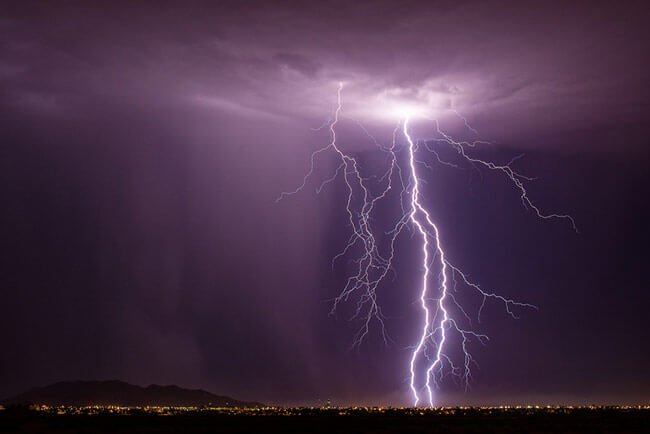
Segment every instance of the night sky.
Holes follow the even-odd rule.
[[[275,404],[409,404],[408,360],[417,336],[418,239],[401,237],[396,275],[379,289],[393,343],[384,345],[375,329],[359,349],[349,350],[360,324],[348,320],[352,303],[335,316],[327,315],[349,272],[345,259],[332,269],[331,260],[345,245],[351,230],[346,224],[344,186],[340,179],[316,195],[315,189],[337,166],[325,156],[303,191],[276,204],[277,195],[300,186],[312,152],[329,140],[327,130],[317,128],[332,117],[338,81],[347,83],[343,96],[350,118],[341,122],[341,140],[371,169],[376,149],[353,119],[362,123],[381,141],[389,140],[394,122],[374,116],[377,95],[396,94],[412,102],[434,97],[440,111],[455,108],[492,144],[481,147],[476,155],[502,162],[524,152],[516,168],[537,179],[529,186],[530,197],[544,210],[571,213],[580,233],[562,221],[543,221],[522,206],[516,191],[503,177],[462,165],[458,169],[437,165],[423,173],[427,200],[442,231],[447,252],[476,281],[507,296],[535,304],[540,310],[521,310],[515,321],[497,304],[487,304],[479,329],[492,338],[486,347],[473,347],[479,366],[468,391],[448,380],[437,393],[439,404],[522,403],[647,403],[650,395],[650,281],[648,268],[650,169],[650,12],[645,1],[525,2],[405,1],[331,2],[2,2],[0,19],[0,397],[61,380],[119,379],[142,385],[171,384]],[[463,134],[451,117],[443,117],[451,131]],[[441,157],[456,158],[454,151],[441,149]],[[427,125],[413,126],[424,138]]]

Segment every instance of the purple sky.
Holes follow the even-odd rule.
[[[634,402],[646,400],[650,390],[647,293],[649,161],[649,12],[645,2],[385,2],[178,2],[123,2],[9,2],[0,20],[0,191],[2,198],[0,264],[0,396],[63,379],[119,378],[139,384],[170,383],[279,404],[356,403],[409,404],[406,364],[414,338],[416,245],[404,239],[398,279],[381,287],[392,318],[388,324],[396,343],[386,347],[373,338],[357,351],[348,351],[358,325],[327,314],[344,278],[345,266],[331,270],[330,261],[347,240],[340,182],[316,196],[317,180],[301,193],[277,204],[276,196],[301,184],[311,153],[328,140],[327,131],[313,131],[333,114],[337,82],[344,81],[346,112],[385,139],[393,125],[377,115],[386,100],[415,101],[433,106],[452,130],[458,127],[446,113],[456,108],[495,146],[486,146],[481,155],[502,161],[525,151],[521,171],[540,178],[531,185],[531,197],[546,210],[572,213],[581,231],[577,235],[560,222],[542,222],[520,207],[516,193],[501,177],[442,167],[427,175],[427,187],[450,252],[481,283],[541,307],[514,322],[495,305],[487,310],[484,326],[493,341],[474,352],[481,366],[469,393],[448,383],[440,393],[443,403]],[[350,147],[362,158],[372,159],[369,141],[350,120],[342,128]],[[325,159],[320,174],[332,168]]]

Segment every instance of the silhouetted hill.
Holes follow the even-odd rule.
[[[75,406],[96,405],[145,406],[205,406],[228,407],[253,407],[263,405],[259,403],[239,401],[229,397],[215,395],[207,391],[184,389],[173,385],[167,386],[153,385],[142,387],[119,381],[77,381],[75,382],[60,382],[48,386],[34,388],[26,392],[4,400],[2,404],[16,404],[67,405]]]

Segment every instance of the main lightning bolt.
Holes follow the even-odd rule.
[[[409,131],[409,121],[418,114],[411,110],[400,110],[401,119],[394,131],[391,146],[384,147],[359,123],[354,121],[375,144],[379,151],[388,154],[388,169],[380,176],[362,176],[358,160],[338,144],[336,127],[342,118],[342,83],[339,83],[334,117],[320,128],[327,126],[330,142],[312,153],[309,168],[301,184],[295,190],[282,193],[277,201],[303,190],[314,172],[316,156],[331,150],[340,162],[334,173],[320,184],[316,193],[341,176],[347,189],[346,210],[352,234],[342,251],[332,259],[332,264],[359,246],[361,253],[355,260],[355,272],[347,278],[345,285],[333,302],[331,313],[335,313],[339,304],[355,296],[357,301],[352,319],[362,318],[362,325],[355,337],[353,346],[360,345],[369,332],[373,321],[378,323],[384,342],[389,341],[377,293],[378,287],[394,269],[395,243],[405,227],[413,227],[421,242],[421,263],[422,271],[419,301],[423,317],[418,340],[413,349],[409,365],[410,380],[409,384],[415,407],[421,403],[424,395],[429,406],[434,406],[434,390],[447,372],[457,377],[468,387],[471,377],[471,367],[476,363],[469,350],[470,344],[475,341],[485,345],[489,336],[472,331],[472,318],[455,297],[458,282],[474,292],[482,299],[477,312],[478,321],[487,300],[492,299],[502,304],[509,315],[517,319],[512,307],[537,308],[531,304],[519,302],[486,290],[470,280],[464,272],[449,261],[443,247],[440,232],[423,200],[418,165],[431,169],[427,163],[417,159],[418,150],[423,149],[433,154],[440,164],[456,167],[453,163],[442,160],[431,144],[438,143],[449,145],[470,164],[503,174],[519,192],[522,204],[543,219],[566,219],[577,231],[573,217],[562,214],[545,214],[529,197],[524,183],[533,179],[513,170],[514,159],[507,164],[499,164],[471,156],[471,148],[487,142],[477,140],[470,142],[456,140],[442,130],[435,119],[428,119],[433,123],[436,137],[425,141],[414,141]],[[389,198],[398,185],[398,200],[401,212],[388,234],[387,246],[382,248],[372,223],[372,216],[378,203]],[[462,365],[456,364],[448,352],[452,337],[457,336],[462,355]],[[468,130],[477,135],[476,131],[457,111],[452,110],[464,123]],[[437,283],[433,277],[435,267],[439,271]],[[400,147],[400,135],[406,142]]]

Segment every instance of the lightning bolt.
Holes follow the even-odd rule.
[[[345,207],[351,232],[346,245],[332,260],[332,264],[356,250],[361,251],[354,261],[354,272],[348,276],[340,294],[333,299],[331,314],[335,314],[340,303],[356,298],[356,307],[351,319],[361,319],[361,326],[354,338],[353,347],[361,344],[370,331],[373,323],[377,323],[385,344],[390,342],[378,296],[378,288],[391,272],[395,272],[393,265],[397,240],[406,227],[411,228],[420,241],[422,275],[419,296],[422,319],[418,340],[413,347],[409,364],[410,384],[414,407],[420,405],[425,398],[429,407],[434,405],[434,390],[447,373],[459,379],[468,389],[472,375],[472,367],[476,362],[470,353],[470,346],[474,341],[485,345],[490,337],[472,330],[472,318],[456,298],[458,284],[463,285],[482,298],[476,316],[479,323],[486,301],[493,300],[502,304],[510,317],[517,318],[514,308],[537,308],[531,304],[519,302],[485,289],[469,279],[467,274],[450,262],[444,250],[440,232],[422,195],[418,166],[433,169],[425,162],[417,158],[418,151],[423,150],[433,154],[439,164],[457,167],[454,163],[442,160],[431,144],[436,143],[450,146],[469,164],[502,174],[519,193],[523,206],[531,210],[541,219],[566,219],[577,232],[575,221],[568,214],[544,213],[529,197],[525,183],[533,179],[516,171],[512,166],[519,156],[504,165],[472,156],[471,149],[488,142],[480,140],[458,141],[441,129],[437,120],[431,119],[436,137],[422,141],[413,139],[409,131],[410,115],[405,115],[394,129],[390,146],[384,147],[357,121],[352,119],[388,158],[388,167],[382,175],[363,176],[358,160],[339,145],[336,126],[344,119],[342,100],[343,83],[339,83],[333,118],[316,130],[327,127],[330,138],[328,143],[311,154],[309,169],[300,185],[292,191],[282,193],[277,201],[302,191],[315,171],[316,157],[331,150],[339,162],[333,174],[321,182],[315,192],[320,193],[326,186],[337,179],[342,177],[347,193]],[[372,218],[378,203],[394,196],[395,189],[400,212],[387,236],[386,247],[382,246]],[[457,336],[463,363],[455,362],[449,352],[450,340]],[[461,119],[468,130],[478,136],[477,132],[459,112],[451,110]],[[435,270],[439,275],[436,283]]]

